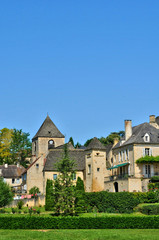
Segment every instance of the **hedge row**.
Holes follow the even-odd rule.
[[[133,212],[133,208],[134,208],[140,203],[153,203],[158,202],[159,198],[158,197],[158,193],[154,192],[139,193],[121,192],[116,193],[106,192],[104,191],[102,192],[85,193],[85,200],[87,204],[89,207],[89,211],[92,211],[93,208],[98,208],[96,209],[100,212],[117,213],[115,212],[124,213],[129,213]]]
[[[143,216],[139,217],[135,216],[121,216],[123,217],[115,216],[112,216],[108,217],[81,217],[83,218],[77,217],[67,217],[63,218],[55,217],[49,218],[51,217],[0,217],[0,229],[158,229],[159,227],[159,216],[147,216],[143,217]]]
[[[159,204],[146,204],[142,206],[137,207],[139,208],[138,209],[141,213],[149,215],[159,215]]]

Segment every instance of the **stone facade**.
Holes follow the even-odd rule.
[[[131,120],[125,120],[125,137],[119,140],[117,139],[114,140],[114,145],[103,146],[96,137],[91,141],[87,148],[75,149],[69,142],[68,146],[70,157],[76,161],[77,165],[75,183],[79,175],[84,182],[86,192],[93,192],[106,190],[112,192],[128,191],[132,192],[137,191],[146,191],[148,182],[149,182],[151,176],[159,175],[159,163],[145,164],[137,164],[136,160],[146,155],[159,156],[159,131],[158,127],[159,119],[152,116],[150,118],[150,123],[144,123],[134,127],[133,128]],[[27,192],[31,188],[35,186],[39,187],[41,193],[45,195],[46,183],[47,179],[55,179],[58,175],[55,165],[58,160],[62,155],[63,147],[65,142],[65,138],[56,127],[49,117],[47,117],[32,141],[33,146],[32,153],[32,162],[26,172],[27,174]]]

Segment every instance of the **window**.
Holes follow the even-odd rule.
[[[36,153],[36,141],[34,144],[34,150]]]
[[[100,170],[100,168],[97,168],[97,172],[101,171]]]
[[[91,174],[91,166],[92,165],[88,164],[88,174]]]
[[[18,177],[16,180],[17,185],[18,184],[20,183],[20,179]]]
[[[13,177],[12,182],[13,185],[15,183],[15,179]]]
[[[125,161],[129,160],[129,150],[127,148],[125,151]]]
[[[56,180],[57,178],[57,174],[53,174],[53,179]]]
[[[150,140],[150,137],[148,133],[146,133],[144,137],[144,141],[147,142],[151,141]]]
[[[76,173],[73,173],[72,175],[72,179],[75,180],[76,180]]]
[[[145,155],[150,156],[150,148],[145,148]]]
[[[36,169],[39,169],[39,164],[36,164]]]
[[[48,141],[48,149],[53,149],[54,147],[54,141],[52,139]]]

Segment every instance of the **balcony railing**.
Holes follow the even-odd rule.
[[[111,181],[118,180],[123,179],[121,180],[128,179],[129,175],[127,174],[120,174],[118,175],[114,175],[106,177],[105,176],[105,181]]]

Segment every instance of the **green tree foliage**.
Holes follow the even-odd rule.
[[[0,178],[0,208],[3,207],[4,207],[12,202],[13,198],[13,194],[9,185],[8,184],[4,182],[2,178]]]
[[[75,208],[76,214],[81,213],[86,211],[86,205],[85,192],[83,180],[79,177],[78,178],[76,184],[76,193]]]
[[[118,132],[114,132],[110,133],[107,137],[104,138],[104,137],[99,138],[99,140],[101,143],[105,145],[112,144],[114,143],[114,139],[117,138],[120,140],[120,138],[124,137],[125,133],[124,131],[120,131]],[[88,146],[92,139],[93,138],[89,139],[85,142],[84,146],[86,147]]]
[[[0,130],[0,164],[7,163],[12,163],[11,155],[10,150],[10,146],[12,134],[13,130],[6,128],[4,128]]]
[[[78,142],[75,144],[75,148],[80,148],[81,146],[82,145]]]
[[[46,188],[45,203],[45,209],[46,211],[53,210],[54,203],[53,188],[53,180],[47,179]]]
[[[40,194],[39,188],[35,186],[33,187],[29,190],[29,194],[33,194],[34,197],[36,197],[39,192]]]
[[[76,194],[75,187],[73,183],[73,177],[72,177],[75,172],[75,163],[73,159],[72,161],[69,157],[67,146],[67,144],[65,144],[64,149],[64,153],[62,158],[57,164],[57,170],[59,173],[58,178],[54,181],[53,192],[55,201],[54,210],[56,214],[61,213],[66,216],[67,215],[74,215],[75,213],[75,200]]]
[[[69,139],[69,143],[70,141],[74,147],[74,141],[72,137],[70,137]]]
[[[26,158],[31,156],[31,143],[29,137],[29,133],[26,133],[21,130],[23,129],[17,130],[18,129],[13,129],[12,137],[10,145],[11,158],[14,163],[15,163],[19,162],[22,166],[26,167],[28,163],[28,160],[27,162]]]
[[[153,157],[155,156],[151,156],[145,155],[147,156],[142,157],[137,160],[136,159],[136,163],[156,163],[154,162],[158,163],[159,161],[159,156]]]

